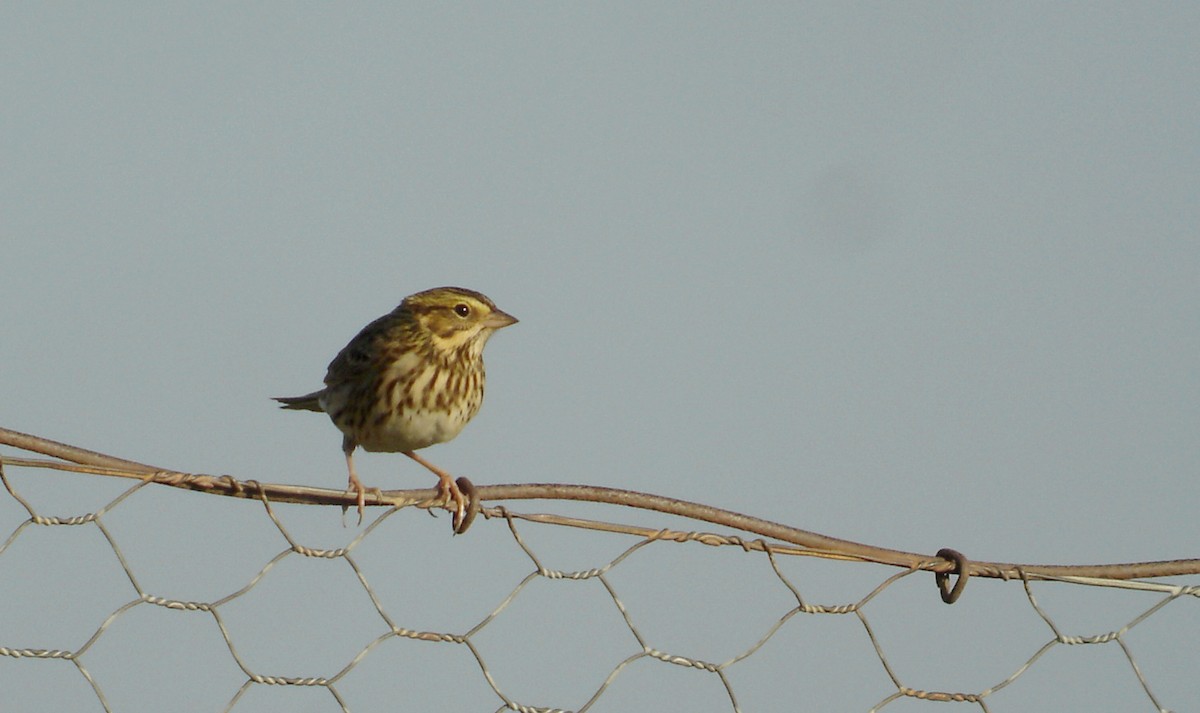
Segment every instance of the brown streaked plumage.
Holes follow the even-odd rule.
[[[515,323],[517,319],[498,309],[490,299],[476,291],[455,287],[440,287],[410,295],[392,312],[366,325],[337,355],[328,366],[324,389],[301,396],[276,398],[287,409],[326,412],[343,434],[343,448],[349,474],[349,488],[356,492],[360,522],[364,510],[365,490],[354,469],[353,452],[359,445],[368,451],[403,452],[439,477],[439,490],[447,502],[455,501],[455,526],[463,518],[466,500],[450,475],[417,455],[416,450],[453,439],[476,414],[482,403],[485,381],[482,351],[492,332]]]

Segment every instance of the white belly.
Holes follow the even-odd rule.
[[[462,412],[453,415],[443,412],[419,410],[389,418],[385,423],[366,429],[368,433],[359,433],[359,445],[365,450],[375,452],[399,452],[415,450],[451,440],[461,431],[466,422]]]

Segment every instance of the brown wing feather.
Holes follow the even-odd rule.
[[[327,388],[332,388],[345,383],[357,381],[365,375],[369,376],[378,370],[378,362],[387,354],[389,346],[408,341],[403,333],[408,327],[410,320],[404,315],[399,314],[402,308],[398,307],[396,310],[373,321],[363,328],[334,358],[329,364],[324,382]]]

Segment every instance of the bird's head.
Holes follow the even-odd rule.
[[[428,332],[436,348],[443,353],[456,352],[466,348],[474,358],[478,358],[488,337],[496,330],[517,323],[517,319],[501,310],[485,295],[468,289],[456,287],[440,287],[413,294],[404,300],[401,307],[410,311],[422,328]]]

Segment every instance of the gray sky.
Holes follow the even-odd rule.
[[[345,481],[337,431],[322,415],[278,412],[269,398],[318,388],[329,360],[359,328],[417,290],[449,283],[481,290],[522,321],[489,342],[487,403],[461,437],[424,455],[478,483],[569,482],[635,489],[707,503],[843,538],[925,553],[951,546],[976,559],[1067,564],[1198,557],[1200,384],[1199,11],[1193,4],[760,4],[348,6],[125,4],[120,9],[23,4],[0,9],[0,364],[0,425],[179,470],[336,488]],[[675,545],[645,549],[612,572],[623,600],[657,649],[719,662],[750,646],[794,603],[760,556]],[[945,608],[924,576],[889,588],[869,616],[898,675],[915,688],[979,691],[1008,677],[1052,635],[1013,584],[973,581],[961,603]],[[158,489],[141,491],[105,518],[143,588],[163,597],[208,602],[239,589],[285,545],[257,505]],[[405,511],[363,544],[360,563],[402,627],[463,633],[498,604],[532,567],[499,523],[450,541],[447,521]],[[525,705],[578,708],[633,647],[603,590],[537,580],[482,637],[492,674]],[[271,676],[332,676],[381,631],[349,567],[290,557],[227,612],[237,648]],[[95,527],[24,531],[0,562],[0,647],[76,649],[133,591]],[[243,680],[210,618],[139,606],[117,620],[85,661],[116,710],[221,710]],[[744,711],[794,710],[795,701],[863,711],[895,690],[853,618],[796,617],[730,677]],[[499,704],[464,646],[378,647],[340,687],[353,711],[393,710],[401,693],[417,707],[493,711]],[[994,711],[1150,707],[1119,647],[1058,647],[988,703]],[[1195,599],[1175,602],[1130,633],[1130,647],[1164,707],[1194,709],[1200,689],[1184,660],[1200,635]],[[717,677],[644,660],[621,674],[592,710],[731,710]],[[94,695],[70,663],[0,657],[0,685],[23,708],[100,710]],[[1154,596],[1049,585],[1037,591],[1070,635],[1117,629],[1155,602]],[[10,475],[50,515],[89,512],[124,485],[26,469]],[[854,602],[890,573],[883,569],[788,561],[789,573],[821,603]],[[600,567],[633,541],[543,528],[530,534],[553,568]],[[289,508],[288,523],[311,547],[341,547],[359,532],[325,509]],[[255,687],[236,710],[338,710],[325,690]],[[418,488],[434,479],[399,455],[362,456],[367,485]],[[676,521],[609,508],[591,517],[658,526]],[[0,539],[27,517],[12,499],[0,499]],[[574,646],[607,652],[585,666]],[[543,501],[525,511],[581,512]]]

